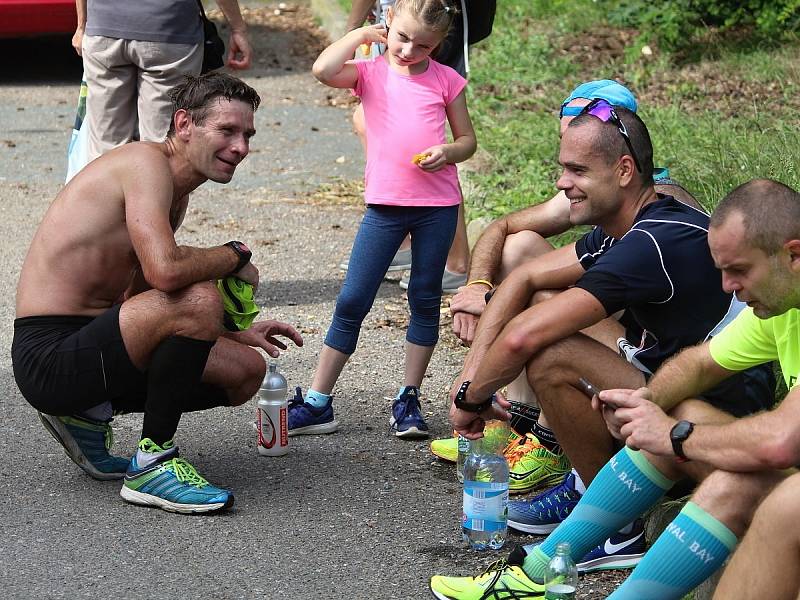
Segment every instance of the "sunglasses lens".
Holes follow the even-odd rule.
[[[612,107],[608,104],[604,103],[599,103],[591,108],[586,112],[598,118],[604,122],[608,122],[611,118]]]

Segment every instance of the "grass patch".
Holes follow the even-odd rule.
[[[751,43],[746,36],[706,46],[694,56],[672,55],[652,47],[653,54],[643,54],[640,32],[612,27],[605,21],[600,4],[583,0],[505,0],[498,8],[494,34],[471,52],[470,109],[482,148],[492,154],[491,169],[471,175],[486,194],[468,207],[469,217],[496,216],[551,198],[555,191],[554,184],[559,172],[557,106],[573,87],[585,80],[614,77],[630,86],[640,100],[640,114],[651,130],[657,166],[665,166],[709,210],[736,185],[756,177],[771,177],[799,189],[800,142],[796,126],[800,112],[800,45],[794,42],[771,48]]]

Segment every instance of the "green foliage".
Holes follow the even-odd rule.
[[[762,39],[773,39],[797,30],[800,20],[800,0],[663,0],[659,3],[648,0],[602,0],[602,4],[607,7],[609,20],[613,24],[637,28],[646,36],[653,37],[666,47],[675,49],[690,45],[697,38],[702,36],[709,26],[724,30],[744,26],[753,27]]]
[[[582,81],[595,78],[615,78],[626,83],[641,99],[640,113],[651,131],[657,166],[669,166],[672,175],[710,209],[735,186],[754,177],[772,177],[800,190],[800,139],[796,125],[800,117],[800,46],[791,41],[781,46],[752,44],[718,48],[711,54],[698,54],[696,63],[680,66],[673,55],[658,48],[653,56],[643,57],[640,43],[632,40],[622,53],[599,62],[595,56],[578,55],[567,49],[591,42],[597,31],[612,31],[604,18],[611,0],[505,0],[499,4],[494,35],[472,49],[469,105],[481,148],[491,156],[487,167],[469,176],[481,191],[478,199],[470,199],[467,208],[470,217],[496,216],[551,198],[559,175],[557,107],[572,88]],[[788,6],[787,0],[780,0],[775,6]],[[654,3],[660,11],[665,3]]]

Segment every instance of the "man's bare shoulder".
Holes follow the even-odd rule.
[[[170,151],[165,143],[145,142],[132,142],[116,148],[102,157],[107,158],[108,162],[112,162],[125,169],[138,169],[143,167],[160,169],[169,168]]]

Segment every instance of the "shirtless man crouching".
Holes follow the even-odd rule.
[[[235,499],[230,491],[213,486],[179,455],[173,440],[182,412],[242,404],[255,394],[265,373],[265,362],[255,346],[276,357],[286,346],[275,337],[281,335],[302,346],[302,337],[290,325],[270,320],[254,323],[250,329],[234,333],[223,331],[223,303],[213,281],[232,274],[256,286],[259,272],[250,261],[251,252],[240,241],[209,248],[178,246],[173,235],[185,216],[190,192],[209,179],[223,184],[230,181],[238,164],[247,156],[254,131],[253,116],[261,100],[255,90],[232,76],[217,73],[188,79],[172,90],[173,120],[164,143],[136,142],[114,149],[86,166],[57,196],[41,222],[28,251],[17,288],[15,329],[12,351],[14,375],[20,390],[73,461],[95,479],[124,479],[121,496],[130,502],[183,513],[209,512],[230,507]],[[129,461],[109,454],[113,411],[144,412],[142,432],[136,455]]]

